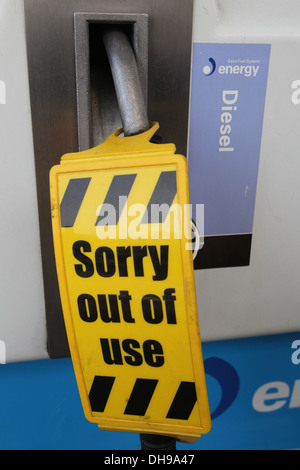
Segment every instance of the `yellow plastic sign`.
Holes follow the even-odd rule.
[[[98,424],[101,429],[170,435],[180,440],[192,442],[209,431],[211,426],[199,332],[190,235],[191,224],[189,206],[187,164],[185,157],[175,154],[174,144],[154,144],[149,141],[158,128],[158,123],[152,123],[149,131],[134,137],[120,137],[121,129],[113,134],[102,144],[90,150],[63,156],[60,164],[50,170],[50,184],[54,242],[57,270],[63,311],[71,354],[79,390],[86,418]]]

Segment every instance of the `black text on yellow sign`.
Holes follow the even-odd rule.
[[[53,228],[56,260],[62,304],[70,348],[78,385],[86,417],[104,429],[146,432],[174,435],[183,440],[193,440],[210,430],[210,420],[198,323],[191,251],[187,248],[190,243],[183,227],[189,216],[182,210],[188,203],[187,167],[184,157],[174,154],[174,145],[157,145],[147,142],[153,129],[146,135],[124,138],[113,135],[103,144],[91,150],[63,157],[60,165],[51,170],[51,195]]]

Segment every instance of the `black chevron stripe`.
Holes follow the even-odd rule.
[[[76,179],[70,179],[62,200],[60,205],[60,209],[61,227],[73,227],[75,221],[78,214],[83,200],[90,182],[91,178],[80,178]]]
[[[106,224],[105,220],[106,218],[106,210],[105,205],[110,205],[114,207],[116,212],[116,217],[115,224],[118,224],[118,222],[124,207],[120,207],[120,197],[128,197],[137,174],[126,174],[124,175],[115,175],[113,178],[109,188],[102,207],[96,221],[95,225],[100,226]]]
[[[92,386],[89,393],[89,398],[91,407],[93,412],[103,412],[106,406],[111,390],[115,380],[115,377],[105,376],[95,376],[93,382]]]
[[[195,384],[194,382],[184,382],[183,380],[180,384],[172,403],[170,408],[166,417],[171,419],[175,419],[188,420],[191,413],[197,401],[197,397],[196,393]]]
[[[142,224],[159,223],[163,223],[168,215],[169,211],[174,199],[177,192],[176,171],[163,171],[160,175],[151,197],[149,202],[145,213],[141,222]],[[160,211],[157,210],[159,205],[161,207]],[[152,209],[156,208],[156,210]]]
[[[157,384],[159,380],[151,379],[143,379],[137,378],[134,387],[128,401],[124,414],[144,416],[151,400]]]
[[[165,221],[177,192],[176,175],[176,171],[163,171],[160,175],[149,202],[145,213],[141,222],[142,224],[161,223]],[[61,227],[73,227],[80,209],[88,187],[92,178],[78,178],[76,179],[70,179],[62,200],[60,206]],[[104,201],[96,220],[95,227],[107,224],[106,217],[107,212],[106,205],[114,206],[116,215],[115,224],[118,224],[119,219],[124,208],[124,204],[120,204],[120,197],[128,198],[137,174],[126,174],[124,175],[115,175],[112,180]],[[153,211],[154,208],[158,209]]]
[[[124,413],[126,415],[145,416],[159,380],[152,379],[137,378],[127,403]],[[194,382],[190,382],[182,381],[179,386],[166,417],[168,419],[173,419],[188,420],[197,400],[196,390]],[[107,403],[116,378],[109,376],[95,376],[89,394],[90,404],[93,412],[104,412]]]

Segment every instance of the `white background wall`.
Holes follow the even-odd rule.
[[[299,57],[300,43],[300,2],[291,0],[287,3],[281,1],[225,0],[214,1],[206,0],[195,0],[193,41],[209,43],[264,43],[271,44],[271,50],[258,180],[250,266],[207,270],[195,272],[201,335],[202,340],[211,340],[296,331],[300,331],[300,251],[299,247],[300,229],[299,209],[300,203],[300,104],[293,104],[291,99],[293,91],[292,82],[300,78],[300,61]]]
[[[46,344],[45,312],[38,223],[36,188],[31,123],[24,25],[23,2],[19,0],[0,0],[0,79],[6,83],[6,104],[0,104],[0,257],[0,340],[4,341],[6,346],[6,361],[10,362],[47,357]]]

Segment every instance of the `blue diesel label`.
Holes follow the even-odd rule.
[[[249,262],[258,170],[270,52],[270,45],[254,44],[203,44],[195,43],[193,47],[193,63],[189,147],[189,165],[190,197],[193,208],[198,204],[204,204],[204,246],[195,260],[195,268],[247,265]],[[221,259],[218,253],[222,253]]]

